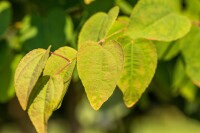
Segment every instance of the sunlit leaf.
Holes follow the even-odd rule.
[[[122,47],[115,41],[109,41],[107,42],[102,45],[104,48],[105,49],[111,53],[114,57],[116,61],[117,65],[117,70],[118,76],[116,77],[120,78],[123,68],[124,60],[124,56]]]
[[[97,41],[97,42],[104,38],[107,34],[111,27],[114,23],[118,15],[119,9],[118,7],[113,7],[108,13],[108,14],[101,12],[95,14],[90,18],[87,21],[82,28],[82,29],[79,35],[78,44],[79,49],[84,43],[84,42],[89,41]]]
[[[130,23],[128,27],[127,33],[130,37],[134,39],[139,38],[144,38],[153,40],[168,41],[176,40],[177,39],[184,36],[190,29],[191,24],[188,18],[182,16],[177,13],[174,5],[175,1],[161,0],[140,0],[134,8],[131,15],[130,19]]]
[[[155,46],[150,41],[142,40],[136,40],[134,41],[128,38],[124,38],[119,40],[119,41],[123,46],[124,53],[125,59],[124,69],[122,73],[122,75],[118,84],[119,87],[122,91],[124,95],[124,100],[125,104],[129,107],[133,106],[138,100],[141,96],[142,94],[148,86],[155,72],[156,67],[157,63],[157,56]]]
[[[57,75],[57,76],[50,77],[48,76],[44,76],[39,79],[32,92],[30,96],[29,104],[28,109],[28,113],[31,120],[37,131],[37,132],[42,133],[47,133],[47,126],[48,120],[52,114],[53,111],[56,110],[59,105],[61,100],[62,100],[62,96],[64,87],[63,80],[61,76]]]
[[[124,35],[124,31],[125,32],[127,27],[129,23],[129,18],[125,16],[122,16],[118,18],[113,25],[109,31],[106,37],[106,41],[111,40],[117,40],[120,36]]]
[[[69,59],[72,62],[69,62],[63,58],[53,54],[51,55],[46,64],[45,68],[43,72],[43,75],[47,76],[48,75],[52,76],[58,74],[63,78],[64,85],[63,96],[61,97],[64,97],[65,93],[66,92],[71,80],[73,72],[75,67],[76,61],[76,55],[77,51],[69,47],[65,46],[66,47],[62,47],[55,51],[54,52],[54,53],[62,56]]]
[[[100,45],[96,42],[88,41],[90,42],[87,42],[79,49],[77,57],[77,65],[79,76],[85,88],[86,93],[92,107],[96,110],[98,110],[101,106],[112,94],[116,86],[117,81],[119,78],[119,69],[122,67],[118,67],[118,63],[120,62],[123,57],[119,58],[121,59],[116,60],[117,57],[120,57],[121,54],[119,48],[121,47],[117,46],[117,43],[109,43],[102,46]],[[108,48],[112,49],[114,50],[107,50]],[[108,45],[113,45],[111,46],[106,46]],[[120,55],[115,55],[115,54],[119,54]],[[91,51],[93,52],[88,52]]]
[[[23,58],[20,62],[16,70],[14,80],[16,94],[21,105],[24,110],[26,110],[29,97],[31,93],[45,66],[47,60],[49,56],[50,47],[49,46],[48,50],[40,49],[36,49],[30,52],[26,55]]]

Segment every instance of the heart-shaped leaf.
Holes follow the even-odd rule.
[[[56,110],[60,103],[61,102],[64,88],[63,80],[61,76],[59,75],[57,75],[52,77],[46,76],[44,76],[39,79],[30,96],[28,109],[28,113],[30,118],[38,133],[47,133],[47,126],[48,120],[52,114],[53,111]]]
[[[124,101],[127,107],[130,107],[134,105],[138,100],[141,96],[142,94],[148,86],[155,72],[156,67],[157,63],[157,56],[155,46],[150,41],[144,40],[136,40],[134,41],[129,38],[125,37],[125,38],[119,40],[123,46],[125,61],[123,72],[118,84],[119,87],[122,91],[124,95]]]
[[[21,105],[24,110],[26,110],[29,97],[34,87],[42,72],[45,66],[47,60],[49,56],[50,48],[49,46],[48,50],[40,49],[36,49],[30,52],[26,55],[23,58],[20,62],[16,70],[15,76],[14,79],[14,83],[16,94]]]
[[[111,42],[106,44],[102,46],[100,45],[96,42],[89,41],[84,44],[79,50],[77,56],[77,65],[79,76],[85,88],[86,93],[92,107],[96,110],[98,110],[102,105],[112,94],[116,86],[116,85],[121,67],[120,63],[123,57],[120,57],[122,54],[120,48],[116,42]],[[119,59],[117,60],[115,59],[119,57]]]
[[[176,40],[177,39],[184,36],[190,29],[191,25],[189,19],[176,13],[176,12],[174,8],[174,2],[176,1],[162,0],[140,0],[134,8],[131,15],[130,19],[130,23],[128,27],[127,34],[129,36],[134,39],[139,38],[144,38],[153,40],[168,41]]]
[[[97,42],[104,38],[107,34],[111,27],[114,23],[118,15],[119,9],[118,7],[113,7],[108,13],[108,14],[101,12],[95,14],[90,18],[87,21],[84,25],[79,35],[78,44],[79,49],[84,43],[84,42],[89,41],[97,41]]]
[[[55,51],[54,52],[50,57],[47,62],[45,68],[43,72],[43,75],[47,75],[51,76],[55,75],[59,73],[63,79],[64,83],[64,87],[65,89],[63,91],[63,96],[62,96],[63,98],[65,94],[70,83],[72,76],[76,63],[76,55],[77,51],[72,48],[65,46],[66,47],[62,47]],[[70,62],[66,61],[68,60],[63,59],[66,58],[70,60]],[[62,57],[60,57],[54,54],[58,54],[58,55],[62,56]],[[61,58],[63,57],[64,57],[65,58]]]

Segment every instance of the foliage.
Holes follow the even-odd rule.
[[[84,11],[74,9],[66,6],[65,2],[51,2],[47,3],[34,0],[33,5],[37,3],[41,10],[38,15],[33,8],[30,13],[11,21],[13,10],[10,1],[4,1],[0,2],[0,57],[1,63],[0,68],[2,83],[0,90],[0,102],[5,103],[13,97],[15,92],[21,106],[28,114],[38,133],[43,133],[47,132],[47,124],[50,117],[55,110],[59,109],[70,84],[78,83],[80,79],[84,88],[91,107],[95,110],[99,110],[111,98],[115,97],[115,92],[117,87],[122,92],[124,104],[128,107],[131,107],[139,101],[138,107],[142,109],[145,104],[149,100],[142,101],[141,96],[145,97],[148,92],[153,93],[161,101],[168,101],[179,94],[189,102],[195,101],[198,90],[200,86],[200,65],[198,61],[200,55],[198,51],[200,30],[199,23],[200,2],[197,0],[185,0],[186,7],[182,6],[182,0],[169,1],[167,0],[142,0],[133,2],[121,0],[109,1],[91,0],[86,0],[82,3]],[[94,9],[99,3],[105,4],[105,8],[99,9]],[[192,9],[195,2],[196,10]],[[81,5],[70,5],[76,7]],[[2,76],[6,74],[6,79]],[[68,42],[69,46],[64,45]],[[54,8],[55,5],[60,8]],[[158,91],[157,88],[163,88]],[[48,9],[47,13],[44,8]],[[134,131],[136,129],[129,129]],[[149,87],[148,91],[145,91]]]

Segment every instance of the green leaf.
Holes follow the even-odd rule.
[[[118,41],[123,45],[124,54],[125,58],[124,68],[122,74],[122,75],[118,84],[119,87],[122,91],[124,95],[124,101],[127,107],[131,107],[132,106],[136,103],[150,83],[155,72],[156,67],[157,63],[157,56],[155,46],[150,41],[144,40],[132,40],[126,36]]]
[[[43,75],[47,76],[47,75],[51,76],[55,75],[61,71],[62,69],[62,71],[59,75],[63,78],[64,84],[65,90],[64,88],[63,96],[64,98],[65,92],[66,92],[71,80],[72,76],[76,63],[76,55],[77,51],[72,48],[65,46],[66,47],[62,47],[55,51],[53,52],[56,54],[58,54],[64,57],[69,59],[72,62],[69,62],[63,58],[53,54],[51,55],[46,64],[45,68],[43,72]]]
[[[184,10],[185,15],[186,15],[191,19],[195,21],[197,21],[197,23],[198,23],[200,15],[199,16],[200,12],[200,1],[198,0],[185,0],[185,4],[187,5],[186,8],[185,12]]]
[[[172,86],[175,90],[175,91],[185,84],[189,79],[186,74],[185,72],[185,68],[184,63],[182,59],[183,58],[179,58],[176,62],[176,63],[173,70],[172,81]]]
[[[11,21],[12,12],[10,3],[7,1],[1,1],[0,4],[0,37],[4,34],[8,27]]]
[[[181,46],[181,50],[183,54],[186,65],[186,72],[187,74],[193,82],[195,84],[200,87],[200,61],[199,63],[200,56],[200,52],[197,50],[200,49],[200,28],[198,27],[192,27],[191,31],[183,38],[179,41],[179,42]]]
[[[64,88],[63,81],[62,77],[59,75],[57,75],[52,77],[46,76],[44,76],[39,79],[32,92],[30,97],[28,109],[28,113],[30,118],[38,133],[47,133],[47,126],[48,120],[52,114],[53,111],[56,110],[59,105],[62,98]]]
[[[162,0],[140,0],[135,7],[132,12],[130,19],[130,23],[128,27],[127,33],[130,37],[134,39],[139,38],[144,38],[152,40],[166,41],[170,41],[175,40],[182,37],[190,30],[191,24],[188,18],[187,18],[176,13],[176,9],[174,5],[176,1]]]
[[[197,86],[196,86],[189,80],[185,81],[185,82],[181,87],[179,91],[180,91],[180,93],[182,96],[183,97],[189,102],[195,102],[197,94],[198,89]]]
[[[82,44],[85,45],[81,47],[78,52],[77,57],[77,67],[79,75],[80,78],[85,88],[86,93],[92,107],[96,110],[98,110],[102,105],[112,94],[116,86],[119,74],[120,68],[121,70],[121,65],[117,63],[121,62],[121,61],[123,57],[119,57],[122,55],[119,45],[118,47],[116,42],[111,42],[101,46],[96,42],[89,41]],[[116,58],[120,58],[118,59],[116,61]],[[93,52],[88,52],[91,51]]]
[[[107,34],[110,29],[114,23],[118,15],[119,9],[118,7],[113,7],[108,13],[108,14],[101,12],[95,14],[90,18],[87,21],[84,25],[79,35],[78,44],[78,48],[79,48],[83,45],[81,44],[86,44],[83,42],[90,41],[97,41],[97,42],[104,38]]]
[[[157,42],[156,40],[155,44],[157,51],[159,61],[160,60],[168,61],[175,57],[176,56],[177,56],[180,51],[180,47],[179,43],[173,42]]]
[[[16,70],[14,79],[14,83],[16,94],[21,105],[24,110],[26,110],[29,97],[34,87],[42,72],[45,66],[47,60],[49,56],[50,48],[49,46],[48,50],[40,49],[36,49],[30,52],[26,55],[23,58],[20,62]]]

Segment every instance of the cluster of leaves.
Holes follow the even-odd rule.
[[[47,50],[43,49],[37,49],[33,50],[23,57],[18,66],[15,75],[15,86],[16,94],[23,109],[27,111],[37,131],[42,133],[47,131],[47,122],[53,111],[59,108],[69,85],[72,77],[73,72],[77,61],[77,70],[84,87],[91,106],[97,111],[102,105],[110,97],[117,86],[119,87],[123,94],[124,103],[125,103],[127,107],[132,107],[139,99],[152,80],[157,66],[157,54],[156,49],[157,47],[159,59],[162,55],[160,48],[166,53],[168,47],[171,47],[171,42],[180,38],[187,34],[190,30],[191,35],[199,36],[195,32],[199,30],[197,27],[191,30],[191,23],[189,19],[181,14],[179,8],[179,1],[155,0],[140,0],[135,6],[131,13],[130,17],[124,16],[118,16],[119,8],[117,7],[112,8],[108,13],[99,12],[90,17],[84,25],[79,35],[78,42],[78,51],[66,46],[52,52],[50,52],[50,46]],[[185,55],[186,64],[186,71],[188,75],[192,75],[191,78],[194,83],[199,84],[198,74],[195,71],[200,67],[192,62],[196,62],[189,57],[188,52],[198,53],[187,47],[189,45],[184,45],[183,55]],[[181,39],[179,43],[183,45],[187,40],[187,35],[185,39]],[[168,42],[163,49],[163,47],[162,41]],[[173,54],[178,52],[173,50]],[[181,79],[185,79],[183,74]],[[190,40],[191,39],[190,34],[188,34]]]

